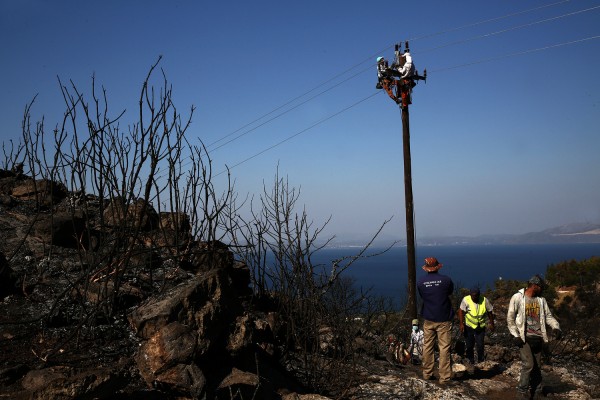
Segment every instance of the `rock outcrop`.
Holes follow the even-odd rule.
[[[0,227],[4,233],[0,256],[0,292],[6,312],[0,319],[1,351],[0,362],[0,392],[14,398],[112,398],[116,396],[149,398],[211,398],[222,392],[256,383],[265,378],[244,369],[256,361],[252,330],[256,321],[243,308],[251,293],[249,269],[236,261],[225,244],[214,241],[206,243],[197,242],[191,233],[190,219],[182,213],[156,212],[148,202],[137,200],[127,204],[122,198],[107,202],[88,196],[66,193],[63,186],[47,181],[36,181],[10,171],[1,171],[0,178],[3,200],[0,206]],[[237,382],[241,371],[254,379]],[[252,362],[235,360],[240,354],[253,358]],[[268,354],[257,347],[264,359]]]

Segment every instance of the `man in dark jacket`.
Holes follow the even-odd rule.
[[[442,266],[436,258],[430,257],[425,259],[425,264],[422,268],[428,273],[417,280],[417,288],[420,296],[423,300],[421,314],[424,319],[423,378],[427,380],[433,380],[434,362],[434,347],[437,338],[439,350],[439,384],[447,384],[451,382],[452,374],[450,357],[452,321],[454,314],[450,298],[454,289],[452,278],[438,273]]]

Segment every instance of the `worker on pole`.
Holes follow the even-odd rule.
[[[416,85],[415,81],[422,80],[426,81],[426,69],[423,76],[419,75],[414,65],[407,40],[404,53],[401,55],[401,45],[396,44],[394,62],[390,68],[383,57],[377,57],[378,82],[376,87],[384,89],[392,100],[399,105],[402,113],[404,170],[407,247],[408,269],[408,297],[407,306],[408,316],[412,319],[417,318],[416,294],[415,238],[414,229],[414,212],[412,186],[409,117],[408,105],[412,103],[411,96],[412,90]]]

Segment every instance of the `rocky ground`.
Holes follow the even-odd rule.
[[[184,217],[168,213],[159,215],[144,205],[128,209],[128,215],[105,214],[112,206],[107,204],[101,217],[93,198],[82,199],[47,181],[35,182],[17,172],[0,171],[0,380],[0,399],[322,399],[333,398],[308,392],[280,362],[277,353],[275,314],[250,305],[249,269],[234,260],[231,252],[220,243],[198,243],[188,236]],[[422,381],[419,365],[398,363],[385,349],[386,334],[356,336],[369,349],[358,356],[361,360],[354,383],[344,391],[343,399],[512,399],[520,368],[517,349],[511,347],[504,317],[508,299],[496,299],[497,330],[486,338],[488,359],[469,373],[464,368],[458,344],[453,359],[456,376],[455,384],[444,388],[435,381]],[[550,342],[544,368],[546,397],[556,399],[600,399],[600,348],[597,340],[574,330],[566,330],[563,340]],[[135,241],[121,234],[124,220],[134,224]],[[185,263],[173,256],[172,249],[187,249]],[[110,253],[113,247],[124,249],[125,253]]]
[[[466,373],[458,357],[454,355],[456,361],[453,368],[457,371],[454,384],[450,387],[442,386],[435,381],[425,381],[421,379],[421,371],[419,367],[411,366],[390,366],[386,368],[382,365],[378,373],[370,375],[370,380],[360,386],[352,398],[359,399],[480,399],[510,399],[515,397],[515,387],[519,377],[520,363],[517,359],[508,363],[492,361],[487,361],[477,364],[473,373]],[[600,370],[597,363],[561,360],[544,366],[544,397],[555,399],[593,399],[600,398]]]

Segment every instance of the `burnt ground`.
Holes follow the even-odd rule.
[[[49,262],[47,258],[37,259],[30,254],[24,254],[14,257],[10,264],[13,271],[24,278],[19,292],[5,296],[1,301],[3,311],[0,317],[0,398],[31,398],[19,397],[23,390],[23,377],[31,371],[56,368],[59,372],[74,376],[84,371],[81,379],[85,379],[90,370],[112,375],[110,386],[106,390],[110,395],[95,398],[170,398],[148,386],[140,377],[132,358],[138,346],[138,340],[127,323],[127,308],[110,320],[88,320],[85,315],[69,315],[69,307],[63,308],[61,312],[55,313],[57,294],[77,276],[77,269],[71,261],[76,251],[67,249],[57,249]],[[457,387],[442,388],[435,382],[425,382],[420,379],[421,371],[419,366],[397,364],[376,356],[368,362],[370,366],[362,378],[366,382],[347,394],[348,398],[365,399],[420,398],[426,399],[446,392],[446,398],[501,399],[512,398],[518,375],[518,351],[510,346],[508,334],[502,319],[503,305],[498,303],[497,331],[486,338],[488,361],[472,374],[459,376]],[[600,370],[597,345],[579,336],[577,331],[566,331],[564,340],[550,342],[544,368],[546,397],[557,399],[587,399],[600,398]],[[164,269],[164,276],[154,278],[158,281],[176,283],[186,278],[186,272]],[[399,393],[390,393],[388,389],[411,384],[411,388]],[[10,242],[4,230],[0,239],[4,243]],[[456,353],[453,360],[458,364],[463,360]],[[594,318],[588,324],[599,324]],[[73,312],[81,314],[82,310],[78,308]]]
[[[128,316],[145,298],[185,281],[194,275],[175,265],[165,261],[158,267],[149,260],[140,260],[134,275],[124,275],[116,312],[99,312],[96,305],[103,288],[93,286],[97,276],[84,270],[88,264],[78,249],[61,246],[50,246],[43,239],[43,232],[33,232],[31,221],[31,207],[5,196],[0,198],[0,252],[5,256],[0,261],[0,287],[2,291],[0,321],[0,398],[13,399],[45,398],[36,395],[44,386],[55,385],[54,398],[107,399],[124,398],[155,399],[190,398],[148,386],[141,377],[134,358],[141,342],[128,322]],[[362,354],[364,369],[342,398],[357,399],[501,399],[512,398],[519,373],[518,351],[511,344],[504,320],[508,298],[494,300],[497,330],[486,338],[488,360],[471,374],[457,373],[457,385],[447,389],[432,381],[422,381],[420,366],[399,364],[380,352]],[[598,337],[590,334],[590,327],[600,327],[600,319],[595,315],[565,326],[563,339],[549,343],[544,371],[546,396],[555,399],[600,399],[600,349]],[[455,346],[454,362],[458,367],[462,361],[460,346]],[[383,347],[385,334],[367,339],[379,341],[374,347]],[[567,309],[562,308],[559,320],[570,320]]]
[[[29,253],[14,257],[10,264],[14,272],[24,277],[20,293],[14,293],[4,297],[1,302],[3,312],[0,316],[0,398],[28,398],[19,396],[23,388],[23,377],[30,371],[55,368],[72,376],[84,371],[103,371],[113,375],[108,391],[112,395],[97,398],[167,398],[165,394],[148,387],[140,377],[132,358],[138,346],[138,340],[128,325],[125,308],[121,314],[110,320],[102,321],[85,321],[85,316],[69,315],[68,307],[48,318],[56,304],[57,293],[64,289],[65,285],[76,277],[77,268],[70,261],[75,254],[74,250],[57,248],[50,263],[46,258],[36,259]],[[459,386],[448,389],[439,387],[436,382],[425,382],[420,379],[421,371],[419,366],[398,364],[376,356],[368,362],[370,366],[362,378],[366,383],[347,394],[347,398],[366,399],[410,398],[432,398],[437,393],[446,393],[446,398],[501,399],[512,398],[518,375],[518,351],[510,346],[508,334],[502,317],[505,307],[496,303],[498,311],[497,331],[486,338],[488,361],[472,374],[458,377]],[[546,394],[549,399],[587,399],[600,398],[600,368],[597,357],[598,349],[595,345],[578,336],[577,331],[566,331],[565,339],[549,343],[544,369]],[[162,282],[170,281],[174,284],[186,278],[186,272],[165,270]],[[389,393],[390,388],[404,385],[413,385],[400,393]],[[4,243],[10,242],[4,230],[0,239]],[[457,364],[463,360],[455,353],[454,360]],[[588,324],[598,324],[598,320],[590,320]],[[423,389],[415,393],[415,386]],[[42,269],[44,274],[35,274]]]

